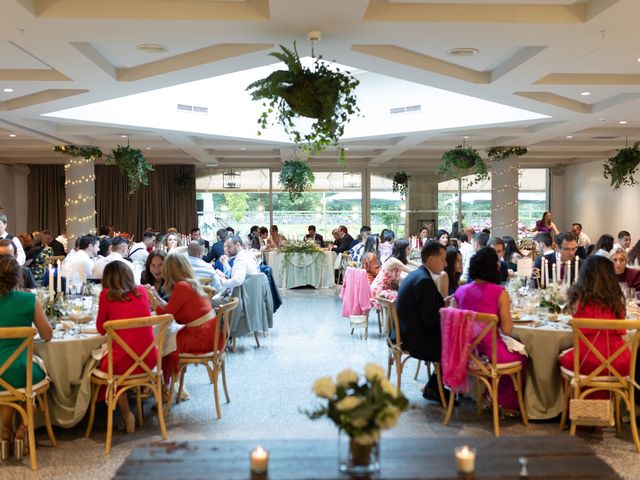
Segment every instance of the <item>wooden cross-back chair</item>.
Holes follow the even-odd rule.
[[[575,318],[569,321],[573,331],[574,359],[573,371],[561,366],[561,375],[565,392],[560,427],[564,429],[571,399],[585,399],[594,392],[601,391],[608,391],[615,399],[615,418],[617,430],[621,430],[620,409],[620,401],[624,402],[632,420],[630,421],[632,436],[636,449],[640,454],[640,439],[636,422],[636,412],[634,390],[639,387],[635,381],[636,367],[636,361],[640,339],[640,320],[582,319]],[[628,334],[622,337],[624,343],[614,351],[606,352],[600,352],[594,344],[585,336],[584,329],[598,330],[600,335],[605,335],[611,330],[626,330]],[[622,374],[619,369],[615,367],[614,362],[621,354],[629,349],[631,353],[630,371],[628,375]],[[594,356],[601,364],[589,374],[580,374],[581,359],[590,354]],[[575,435],[576,428],[579,422],[571,421],[570,435]],[[581,354],[581,344],[587,349]]]
[[[47,392],[50,387],[49,378],[45,379],[35,385],[33,383],[32,361],[33,357],[33,338],[37,330],[32,327],[9,327],[0,329],[0,340],[24,340],[0,367],[0,387],[4,389],[0,394],[0,406],[7,406],[18,412],[27,431],[31,469],[37,470],[36,448],[34,428],[34,402],[44,411],[46,429],[53,447],[58,447],[53,431],[49,414]],[[22,388],[16,387],[7,382],[3,376],[8,369],[16,362],[23,352],[26,353],[27,362],[26,373],[26,386]]]
[[[200,277],[199,276],[198,281],[201,285],[206,286],[210,285],[212,282],[212,278],[210,277]]]
[[[92,390],[89,420],[85,434],[88,438],[91,434],[95,413],[95,404],[100,387],[106,387],[106,401],[108,418],[105,454],[110,454],[114,412],[117,407],[117,400],[129,390],[136,389],[137,396],[138,423],[142,427],[142,412],[141,387],[147,387],[154,396],[156,401],[158,418],[163,440],[168,439],[164,420],[162,404],[162,351],[165,334],[169,325],[173,320],[173,316],[169,314],[120,320],[107,321],[104,325],[107,337],[108,372],[104,372],[98,369],[94,370],[91,377]],[[154,341],[139,355],[119,336],[119,331],[133,328],[150,327],[157,327],[154,336]],[[120,346],[134,363],[122,374],[114,374],[113,369],[113,348],[114,342]],[[154,368],[149,367],[144,361],[155,348],[157,349],[157,362]],[[133,373],[137,369],[142,369],[144,373]]]
[[[398,316],[395,301],[378,296],[377,301],[382,306],[386,323],[386,339],[388,347],[387,372],[387,379],[390,379],[391,370],[394,365],[396,369],[396,388],[399,393],[401,390],[401,384],[402,374],[405,364],[411,357],[410,352],[403,349]],[[437,377],[439,392],[442,406],[446,407],[445,395],[443,387],[440,367],[439,363],[433,362],[433,369]],[[430,362],[425,362],[428,372],[430,372]],[[395,332],[395,339],[392,339],[392,332]]]
[[[477,379],[477,403],[478,413],[481,413],[482,395],[487,390],[492,403],[492,407],[494,434],[496,437],[500,436],[499,419],[498,388],[501,377],[509,376],[517,393],[518,402],[523,424],[528,426],[528,419],[522,393],[522,376],[523,364],[519,361],[504,363],[497,363],[497,329],[499,318],[495,315],[491,314],[475,313],[475,319],[477,323],[483,324],[480,333],[475,336],[469,347],[468,356],[467,375]],[[489,358],[481,357],[476,348],[481,341],[487,335],[491,336],[491,354]],[[453,410],[455,395],[451,394],[444,421],[445,426],[449,423]]]
[[[57,263],[58,260],[63,261],[65,257],[64,255],[60,255],[58,256],[51,256],[47,258],[47,262],[51,264],[53,264]]]
[[[213,383],[216,418],[221,419],[221,413],[218,389],[218,376],[221,375],[223,388],[227,404],[230,400],[226,381],[225,358],[226,351],[229,343],[230,333],[229,321],[232,313],[238,306],[239,302],[239,298],[234,298],[229,302],[216,309],[216,315],[212,351],[204,354],[179,353],[179,385],[176,402],[180,402],[180,397],[184,384],[184,376],[189,365],[204,365],[207,369],[211,383]],[[171,397],[168,404],[171,405]]]

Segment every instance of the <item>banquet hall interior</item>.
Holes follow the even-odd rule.
[[[566,303],[590,284],[583,272],[611,270],[623,310],[607,318],[631,322],[622,339],[635,360],[640,324],[640,251],[640,145],[640,34],[633,20],[640,16],[639,0],[2,0],[0,15],[0,259],[20,245],[37,283],[32,290],[53,326],[53,339],[47,343],[40,327],[32,351],[43,359],[50,384],[47,397],[57,447],[49,437],[43,412],[34,413],[37,470],[29,453],[0,461],[0,478],[188,478],[247,478],[256,461],[249,447],[263,444],[270,451],[269,478],[350,478],[338,471],[337,442],[343,417],[316,420],[307,413],[345,391],[321,392],[318,379],[352,369],[362,376],[366,364],[380,365],[393,388],[368,369],[363,381],[393,403],[393,423],[377,417],[373,478],[455,478],[464,471],[454,445],[470,444],[479,477],[514,478],[524,469],[534,478],[638,478],[640,442],[634,423],[635,363],[628,359],[617,379],[623,386],[579,398],[582,362],[560,363],[559,356],[576,345],[579,328],[570,319],[583,305]],[[172,376],[169,397],[159,402],[148,384],[123,394],[136,425],[101,397],[94,371],[106,359],[107,342],[94,325],[105,300],[110,268],[96,278],[63,266],[70,252],[93,244],[111,236],[103,256],[117,255],[118,237],[126,240],[122,256],[152,311],[180,316],[171,306],[179,286],[165,262],[180,249],[191,263],[192,288],[206,297],[207,309],[194,316],[197,329],[214,316],[227,345],[211,354],[215,372],[180,353],[184,382]],[[526,353],[511,387],[521,397],[511,409],[497,403],[503,391],[476,396],[477,379],[457,391],[450,385],[452,370],[439,360],[408,353],[410,338],[396,344],[396,328],[406,335],[408,281],[424,270],[441,305],[419,296],[434,311],[462,300],[455,291],[484,282],[478,253],[500,245],[508,250],[500,294],[507,297],[508,328],[495,310],[499,327]],[[249,85],[288,66],[281,62],[283,50],[299,56],[300,68],[318,68],[320,55],[329,69],[350,75],[356,104],[339,136],[319,149],[309,148],[304,134],[315,127],[309,115],[289,125],[275,117],[292,106],[253,96]],[[577,408],[594,408],[595,397],[616,422],[578,418]],[[0,279],[0,327],[17,327],[8,317],[10,289]],[[380,263],[367,284],[361,250],[378,233],[371,258]],[[428,267],[445,253],[437,244],[445,234],[446,256],[461,257],[460,270]],[[284,168],[303,165],[301,189],[283,184]],[[238,284],[232,256],[244,267],[246,254],[257,261]],[[151,275],[152,256],[158,250],[166,293]],[[10,354],[0,347],[0,409],[4,408],[4,365]],[[182,332],[175,323],[167,330],[177,361]],[[302,470],[286,471],[303,449],[312,457]],[[98,398],[91,435],[85,437],[94,391]],[[471,163],[446,163],[458,151],[470,153]],[[41,260],[55,239],[65,250]],[[448,288],[436,293],[436,273],[448,278]],[[375,284],[379,281],[393,291],[387,304]],[[205,282],[194,266],[218,270]],[[11,449],[17,449],[18,415],[14,415]],[[434,328],[439,342],[445,323],[443,313]],[[225,311],[231,296],[240,298],[236,311]],[[206,444],[220,452],[221,460],[203,453]],[[132,254],[138,245],[145,252],[141,262]],[[437,382],[435,402],[426,393]],[[117,152],[138,152],[122,161]],[[491,366],[491,353],[479,363]]]

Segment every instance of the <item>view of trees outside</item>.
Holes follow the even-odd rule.
[[[521,169],[519,177],[519,228],[533,226],[547,208],[547,169]],[[462,211],[464,216],[463,225],[472,226],[477,229],[491,228],[491,183],[489,179],[485,184],[466,188],[463,180],[462,203]],[[440,183],[438,197],[438,227],[450,231],[453,223],[457,220],[458,210],[458,190],[457,181],[453,180]]]
[[[398,238],[405,236],[406,212],[406,202],[401,198],[400,194],[392,192],[392,180],[385,176],[372,174],[370,177],[371,192],[370,196],[371,228],[374,233],[380,233],[382,229],[389,228],[393,230]]]

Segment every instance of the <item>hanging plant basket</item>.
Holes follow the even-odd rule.
[[[75,158],[79,157],[86,158],[91,158],[96,159],[102,157],[103,153],[98,147],[92,146],[79,146],[68,144],[70,145],[60,145],[54,146],[53,150],[63,155],[67,155]]]
[[[176,176],[174,180],[174,185],[175,191],[178,195],[185,196],[193,195],[195,192],[195,175],[191,170],[185,171]]]
[[[512,155],[519,156],[525,155],[528,151],[527,147],[519,146],[494,146],[486,150],[487,154],[491,161],[501,161],[507,158]]]
[[[640,165],[640,142],[636,142],[633,146],[620,149],[614,157],[608,159],[604,164],[604,170],[603,174],[605,179],[610,179],[611,185],[614,189],[618,189],[622,186],[634,186],[639,183],[634,176]]]
[[[459,145],[454,148],[447,151],[443,154],[441,164],[437,167],[436,172],[448,178],[452,178],[461,179],[466,176],[471,175],[475,175],[475,180],[468,180],[466,185],[471,186],[482,183],[489,180],[490,176],[486,165],[476,149],[467,146]]]
[[[283,162],[279,177],[279,183],[289,194],[290,201],[294,201],[302,197],[302,193],[307,189],[314,185],[315,177],[307,162],[300,160],[288,160]]]
[[[265,78],[253,82],[245,89],[251,93],[252,100],[264,100],[264,110],[258,121],[261,130],[267,129],[270,115],[275,114],[275,120],[283,126],[285,131],[292,141],[303,148],[307,153],[317,155],[321,153],[330,146],[337,146],[339,153],[339,163],[345,163],[345,148],[338,144],[346,125],[353,115],[357,115],[359,111],[354,92],[359,82],[348,72],[342,72],[338,67],[333,71],[321,57],[314,57],[313,68],[302,66],[295,42],[292,50],[280,45],[281,52],[271,52],[270,55],[285,63],[287,69],[275,71]],[[294,123],[300,116],[315,119],[308,134],[302,133]]]
[[[142,185],[149,185],[148,174],[149,171],[153,171],[153,167],[146,159],[140,150],[132,148],[129,146],[122,146],[118,145],[107,157],[107,164],[111,165],[115,164],[122,173],[128,175],[129,185],[129,195],[131,195]]]
[[[394,193],[399,192],[401,197],[403,200],[406,198],[408,191],[408,184],[411,177],[404,171],[398,171],[393,175],[392,182],[392,189]]]

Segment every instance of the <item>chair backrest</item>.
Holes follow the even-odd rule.
[[[154,369],[150,368],[144,361],[147,356],[153,351],[154,347],[157,348],[158,356],[161,357],[164,340],[164,337],[169,325],[173,320],[173,316],[169,314],[135,318],[120,320],[112,320],[104,323],[107,337],[108,375],[109,382],[117,385],[123,383],[132,377],[134,371],[138,368],[142,369],[146,374],[153,377],[161,375],[161,362],[158,360]],[[148,345],[142,354],[138,355],[123,339],[119,334],[120,331],[134,328],[149,327],[154,327],[158,325],[158,329],[154,333],[154,341]],[[133,362],[133,363],[124,373],[119,375],[114,380],[113,367],[113,343],[114,341],[123,349]]]
[[[214,353],[214,361],[218,355],[226,350],[230,334],[230,320],[233,312],[239,305],[239,298],[233,298],[227,303],[222,305],[216,309],[216,317],[212,352]],[[220,338],[224,339],[221,345],[220,343]]]
[[[60,255],[62,256],[53,256],[47,257],[47,262],[53,264],[57,263],[58,260],[63,261],[65,257],[66,256]]]
[[[23,340],[8,358],[0,366],[0,385],[13,396],[19,399],[23,399],[30,398],[32,394],[32,375],[31,360],[33,357],[33,338],[37,330],[32,327],[4,327],[0,329],[0,340],[17,340],[21,339]],[[5,373],[18,358],[21,353],[26,351],[27,360],[26,377],[26,384],[23,392],[19,391],[20,387],[16,387],[7,382],[4,378]]]
[[[613,377],[622,384],[626,384],[628,377],[632,382],[635,377],[637,351],[640,340],[640,320],[584,319],[573,318],[569,322],[573,330],[574,353],[574,363],[575,381],[584,386],[595,380],[599,376],[608,376]],[[624,343],[614,351],[606,352],[601,352],[584,333],[583,329],[597,330],[596,335],[607,335],[612,330],[625,330],[631,334],[620,336]],[[630,375],[622,375],[614,365],[614,361],[628,348],[631,352]],[[580,374],[581,359],[590,354],[593,355],[602,363],[589,374]],[[586,348],[586,352],[580,354],[581,341]]]
[[[212,278],[210,277],[200,277],[199,276],[198,281],[201,285],[206,286],[210,285],[212,281]]]
[[[401,348],[402,343],[396,306],[395,301],[379,296],[377,298],[378,303],[383,306],[384,312],[386,333],[387,343],[390,348]],[[392,337],[392,334],[395,330],[395,341]]]
[[[212,299],[215,295],[217,293],[216,289],[207,285],[203,285],[202,287],[206,294],[208,295],[209,299]]]

